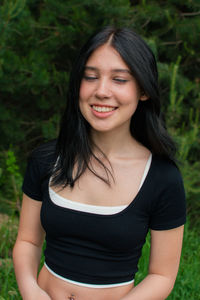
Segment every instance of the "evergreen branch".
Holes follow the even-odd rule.
[[[181,13],[181,16],[185,16],[185,17],[189,16],[187,17],[200,15],[200,11],[197,12],[191,12],[185,13]]]
[[[181,58],[181,56],[178,56],[177,62],[174,64],[172,72],[171,84],[170,91],[170,104],[172,108],[172,112],[174,109],[177,96],[177,93],[175,87],[177,76],[177,74]]]
[[[46,38],[45,38],[42,40],[38,41],[38,44],[41,44],[46,42],[52,39],[56,38],[55,34],[54,36],[50,36]]]
[[[174,41],[164,42],[160,44],[162,45],[177,45],[182,43],[184,41],[180,40],[178,41]]]
[[[55,30],[59,30],[59,28],[55,26],[53,26],[41,25],[36,23],[32,26],[35,28],[46,29]]]
[[[149,24],[151,20],[151,18],[150,18],[148,19],[147,19],[143,25],[140,27],[143,28]]]

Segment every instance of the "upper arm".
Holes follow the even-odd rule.
[[[32,199],[25,194],[23,194],[22,209],[21,207],[20,220],[18,234],[17,241],[21,240],[29,242],[37,246],[41,247],[43,243],[45,233],[40,220],[40,212],[42,203],[41,201],[37,201]]]
[[[182,246],[184,224],[186,220],[186,203],[184,187],[182,177],[178,169],[173,164],[163,163],[159,165],[158,174],[162,180],[157,179],[156,192],[156,200],[152,203],[150,219],[151,237],[151,248],[149,268],[149,273],[164,275],[174,281],[177,274],[179,265]]]
[[[151,249],[149,267],[149,274],[157,274],[168,277],[170,280],[175,281],[178,270],[180,260],[182,245],[183,234],[183,230],[184,226],[180,226],[174,229],[166,230],[151,230]]]

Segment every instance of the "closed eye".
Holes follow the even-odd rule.
[[[116,81],[118,83],[125,83],[129,81],[127,79],[115,78],[114,77],[114,81]]]
[[[83,78],[88,81],[92,81],[97,79],[97,77],[93,76],[87,76],[85,74]]]

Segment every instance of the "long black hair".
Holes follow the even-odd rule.
[[[79,94],[80,86],[84,71],[85,64],[92,53],[99,47],[109,42],[109,43],[120,55],[129,68],[143,93],[148,96],[148,101],[140,101],[136,110],[132,117],[130,125],[130,131],[133,137],[139,142],[145,146],[154,154],[161,156],[166,159],[174,161],[176,149],[175,144],[168,134],[162,121],[160,109],[160,101],[158,83],[158,75],[155,57],[151,50],[141,37],[133,31],[127,28],[116,28],[109,26],[94,34],[81,49],[71,73],[67,98],[67,104],[61,121],[60,132],[57,140],[56,147],[57,162],[53,172],[52,184],[65,186],[69,185],[73,187],[75,182],[84,172],[87,168],[97,176],[109,184],[108,173],[110,172],[93,152],[94,144],[90,135],[90,126],[81,113],[79,107]],[[106,178],[102,177],[98,174],[90,167],[89,162],[92,155],[104,169],[106,173]],[[74,167],[76,163],[76,171]]]

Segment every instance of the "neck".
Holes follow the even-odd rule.
[[[138,146],[138,142],[133,138],[129,130],[121,130],[115,129],[115,130],[107,132],[100,132],[92,130],[91,132],[91,136],[94,143],[98,148],[100,148],[107,157],[108,158],[110,158],[114,156],[123,156],[128,154],[132,152],[134,147],[136,148]]]

